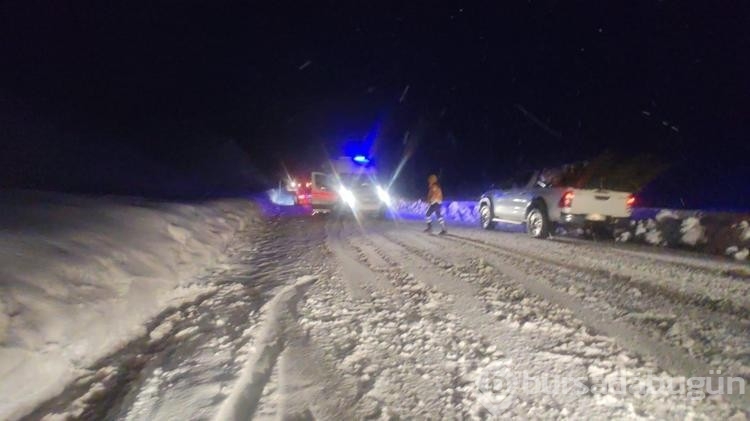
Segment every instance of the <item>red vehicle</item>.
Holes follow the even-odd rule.
[[[312,172],[309,179],[298,182],[294,182],[296,187],[295,203],[299,205],[312,207],[314,211],[328,211],[332,209],[338,201],[338,196],[334,188],[329,175],[321,172]]]

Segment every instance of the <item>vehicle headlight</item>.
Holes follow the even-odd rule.
[[[384,189],[380,186],[376,186],[376,192],[379,199],[384,203],[389,206],[390,206],[391,202],[391,199],[389,193]]]
[[[354,207],[356,201],[354,196],[352,192],[344,187],[339,188],[339,194],[342,200],[350,207]]]

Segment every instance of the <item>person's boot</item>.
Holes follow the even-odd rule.
[[[446,227],[445,228],[445,223],[442,219],[440,222],[441,230],[439,233],[439,235],[443,235],[447,234]]]
[[[425,227],[424,232],[431,232],[432,228],[432,224],[429,222],[428,221],[426,228]]]

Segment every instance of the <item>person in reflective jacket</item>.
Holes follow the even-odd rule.
[[[441,228],[440,234],[446,234],[445,221],[442,211],[443,194],[436,175],[433,174],[428,177],[428,187],[427,202],[430,204],[425,217],[427,225],[425,232],[431,232],[432,226],[432,216],[435,215]]]

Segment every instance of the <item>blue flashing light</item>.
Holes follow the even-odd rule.
[[[355,155],[353,158],[354,162],[361,164],[367,164],[371,161],[368,158],[363,155]]]

